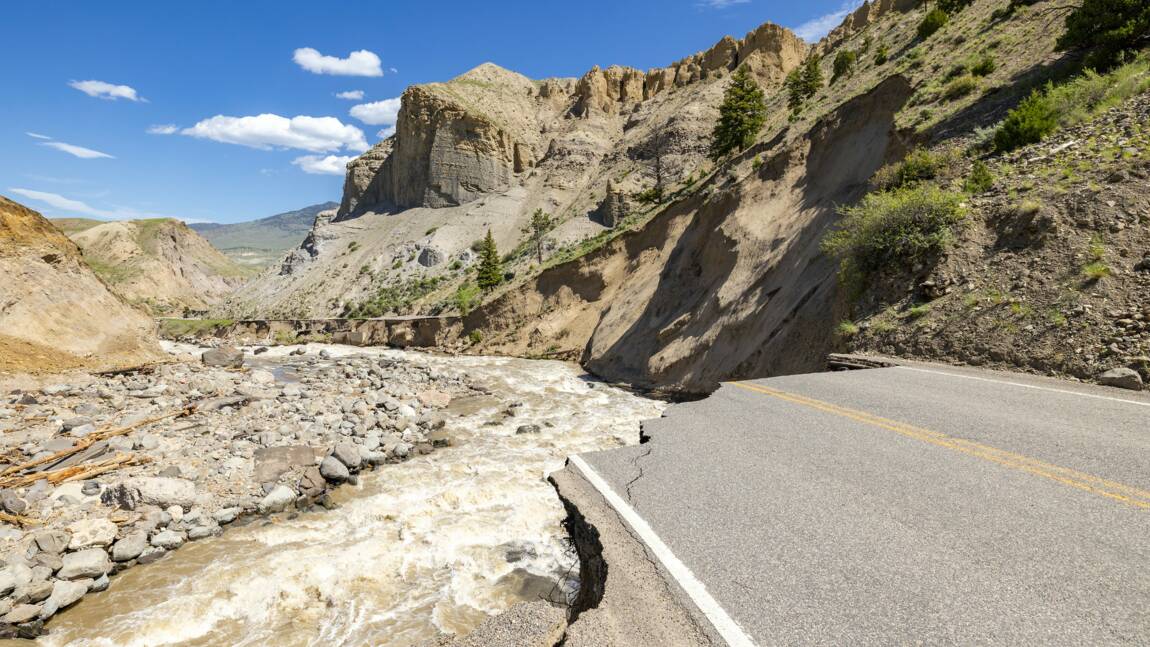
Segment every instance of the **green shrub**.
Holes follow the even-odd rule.
[[[1083,274],[1088,281],[1098,281],[1104,278],[1111,276],[1111,270],[1104,262],[1094,262],[1083,267]]]
[[[473,345],[479,344],[483,338],[482,332],[479,330],[473,330],[468,333],[468,341]]]
[[[955,229],[964,219],[963,195],[928,184],[920,184],[896,190],[869,194],[857,205],[840,209],[842,220],[834,231],[823,240],[822,251],[840,259],[843,280],[849,284],[866,278],[885,269],[906,267],[924,261],[948,248],[953,239]]]
[[[1150,3],[1145,0],[1084,0],[1081,5],[1065,18],[1066,30],[1056,43],[1059,49],[1089,48],[1093,50],[1087,58],[1087,64],[1098,69],[1109,69],[1131,57],[1134,52],[1150,38]]]
[[[471,283],[466,283],[459,286],[454,296],[454,302],[461,315],[465,316],[470,313],[480,298],[481,292],[480,288],[476,285]]]
[[[958,13],[973,3],[974,0],[938,0],[938,8],[951,15]]]
[[[1056,130],[1084,122],[1106,110],[1150,89],[1150,60],[1144,55],[1104,75],[1089,70],[1067,82],[1059,85],[1048,84],[1044,90],[1036,90],[1013,110],[995,134],[994,147],[1000,151],[1009,151],[1024,145],[1035,143]]]
[[[823,78],[818,59],[812,56],[801,66],[791,71],[785,81],[785,86],[788,92],[788,104],[794,113],[801,110],[803,105],[807,99],[814,96],[823,85]]]
[[[1016,107],[1009,112],[1006,119],[994,135],[994,148],[1000,152],[1005,152],[1030,144],[1037,143],[1056,129],[1058,125],[1057,117],[1050,102],[1044,94],[1036,90]]]
[[[974,91],[979,84],[973,76],[966,75],[955,79],[949,82],[943,90],[942,97],[948,101],[952,101],[967,95]]]
[[[921,148],[915,148],[900,162],[885,166],[877,172],[873,180],[874,185],[881,190],[886,190],[899,188],[915,183],[938,178],[947,167],[953,162],[955,154],[951,151],[934,152]]]
[[[919,304],[908,309],[906,315],[908,319],[915,320],[920,319],[929,314],[931,308],[929,304]]]
[[[968,193],[975,195],[984,193],[988,191],[993,187],[994,179],[988,165],[979,159],[974,164],[970,173],[964,182],[964,190]]]
[[[995,59],[991,56],[987,55],[980,59],[970,67],[970,73],[977,77],[984,77],[989,75],[994,72],[997,67]]]
[[[948,14],[942,8],[936,7],[928,12],[918,27],[917,34],[919,39],[924,40],[930,37],[942,28],[948,22]]]
[[[855,336],[861,331],[858,325],[848,320],[844,320],[837,325],[836,329],[836,333],[839,337],[848,338]]]
[[[886,44],[880,44],[876,52],[875,61],[875,65],[878,66],[884,65],[889,59],[889,50]]]
[[[852,50],[840,50],[833,61],[833,73],[831,81],[832,84],[842,77],[852,75],[857,61],[857,53]]]

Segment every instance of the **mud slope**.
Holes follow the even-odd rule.
[[[0,290],[0,372],[42,372],[75,368],[107,368],[137,364],[157,359],[160,355],[151,320],[116,297],[83,261],[78,247],[39,214],[0,196]]]
[[[464,328],[495,331],[484,345],[487,350],[512,353],[580,352],[585,366],[605,378],[674,391],[703,392],[713,389],[719,380],[746,376],[819,369],[830,346],[836,287],[834,265],[818,251],[819,240],[835,216],[836,206],[859,198],[873,172],[905,148],[894,130],[894,117],[912,93],[906,79],[896,75],[822,119],[803,137],[758,145],[709,180],[695,195],[660,214],[642,230],[620,237],[597,252],[542,273],[533,283],[510,292],[470,315]]]

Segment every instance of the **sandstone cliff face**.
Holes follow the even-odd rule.
[[[38,372],[78,368],[101,369],[137,364],[158,359],[161,354],[153,334],[154,326],[150,318],[125,304],[107,289],[83,261],[79,249],[40,214],[0,196],[0,301],[0,372]]]
[[[102,223],[71,234],[71,238],[81,249],[85,259],[119,296],[130,302],[144,305],[158,314],[181,314],[184,309],[204,310],[244,282],[251,272],[217,250],[201,236],[179,221],[166,219]]]
[[[488,63],[450,81],[411,87],[404,93],[395,135],[349,164],[341,208],[330,218],[320,218],[302,247],[290,253],[278,270],[263,275],[217,309],[220,315],[332,316],[381,289],[396,288],[430,275],[455,280],[472,259],[468,248],[490,229],[502,251],[518,247],[529,215],[540,208],[561,222],[550,238],[553,249],[588,237],[618,224],[639,207],[629,196],[659,185],[672,187],[702,174],[707,162],[707,141],[730,70],[748,64],[768,89],[777,89],[787,73],[801,62],[808,46],[788,31],[766,24],[740,40],[728,38],[712,48],[666,68],[644,72],[624,67],[596,68],[581,78],[535,81]],[[445,261],[427,266],[420,258]]]

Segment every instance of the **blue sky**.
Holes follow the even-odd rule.
[[[0,83],[5,89],[0,116],[0,192],[51,217],[80,216],[114,219],[161,216],[220,222],[249,220],[340,197],[343,161],[379,140],[393,121],[398,97],[409,84],[446,80],[488,60],[535,78],[580,75],[594,65],[662,66],[709,46],[728,33],[738,37],[767,20],[794,28],[811,41],[833,26],[856,0],[779,1],[775,0],[589,0],[568,3],[518,0],[484,3],[442,0],[434,2],[247,0],[170,2],[45,0],[6,7],[5,56],[0,58]]]

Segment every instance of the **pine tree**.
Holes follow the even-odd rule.
[[[764,93],[752,77],[746,66],[739,68],[732,76],[731,84],[727,89],[720,107],[720,117],[713,131],[710,156],[715,162],[733,151],[742,151],[751,145],[766,121],[767,113]]]
[[[1058,49],[1090,48],[1094,49],[1087,59],[1087,64],[1101,70],[1109,69],[1122,62],[1140,47],[1150,44],[1150,4],[1143,0],[1087,0],[1066,17],[1066,32],[1058,39]]]
[[[541,209],[536,209],[528,225],[523,229],[523,233],[528,235],[531,245],[535,248],[539,265],[543,264],[543,244],[546,234],[552,230],[556,224],[554,219],[548,214]]]
[[[477,280],[479,287],[486,291],[493,289],[503,282],[503,271],[501,259],[491,231],[489,229],[482,243],[480,251],[480,262]]]
[[[794,113],[798,113],[807,99],[815,95],[823,85],[823,78],[821,69],[817,58],[812,57],[808,59],[806,63],[790,72],[785,81],[785,86],[788,92],[788,104]]]

